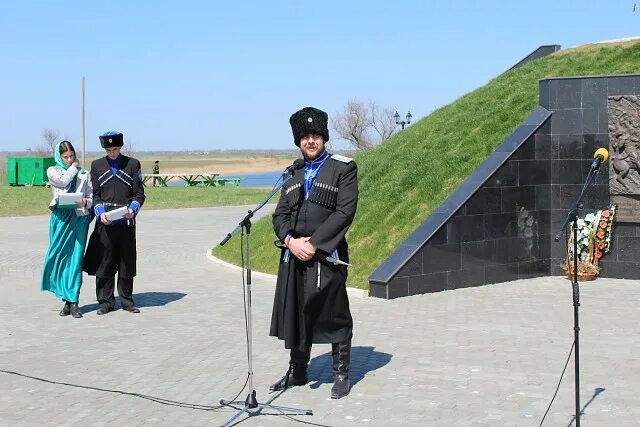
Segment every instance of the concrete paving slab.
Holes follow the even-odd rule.
[[[86,277],[80,296],[85,318],[58,317],[61,304],[49,293],[39,291],[39,281],[47,240],[48,217],[0,218],[0,290],[4,298],[0,321],[0,425],[21,426],[217,426],[236,413],[228,408],[216,409],[219,399],[232,399],[241,389],[248,373],[241,273],[208,260],[205,254],[239,221],[250,206],[141,212],[138,228],[139,276],[135,279],[135,300],[143,312],[137,316],[120,310],[96,317],[94,278]],[[538,426],[554,391],[573,341],[573,310],[570,283],[561,277],[549,277],[410,297],[389,301],[370,298],[351,298],[354,327],[351,395],[339,400],[331,400],[330,345],[317,345],[312,351],[309,386],[293,388],[278,396],[272,404],[313,409],[314,415],[295,418],[318,425],[425,426]],[[637,426],[640,418],[640,345],[636,338],[640,328],[640,284],[635,281],[602,279],[581,284],[581,400],[584,406],[583,426]],[[254,274],[252,290],[254,388],[261,403],[269,400],[268,385],[285,373],[289,353],[268,332],[274,288],[273,276]],[[571,425],[574,411],[573,356],[544,426]],[[254,426],[291,425],[293,420],[277,415],[258,415],[240,424]]]

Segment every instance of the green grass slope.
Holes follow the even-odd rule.
[[[437,208],[538,105],[538,79],[553,77],[640,73],[640,41],[615,44],[589,45],[556,53],[500,75],[486,85],[435,111],[373,150],[357,155],[360,197],[357,215],[348,235],[352,263],[348,283],[351,287],[368,288],[367,278],[384,259]],[[269,217],[257,222],[252,229],[252,269],[259,271],[276,273],[279,251],[272,245],[275,238]],[[239,265],[239,234],[223,247],[214,249],[214,255]]]
[[[251,205],[258,203],[264,198],[264,188],[225,186],[227,187],[150,187],[145,188],[146,199],[143,208],[143,212],[159,209],[178,209],[185,208]],[[48,206],[52,198],[52,189],[43,187],[13,187],[0,185],[0,217],[15,216],[46,215],[50,214]]]

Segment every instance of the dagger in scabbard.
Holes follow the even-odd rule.
[[[315,257],[321,260],[324,260],[335,265],[342,265],[350,267],[353,266],[349,263],[345,262],[333,257],[326,255],[322,252],[316,251]],[[281,241],[277,240],[273,242],[275,246],[281,249],[287,249],[286,245]]]

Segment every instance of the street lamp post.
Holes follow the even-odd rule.
[[[394,115],[395,122],[397,125],[401,125],[403,131],[406,125],[410,124],[412,116],[409,110],[406,115],[406,120],[400,121],[400,116],[398,112],[396,111]]]

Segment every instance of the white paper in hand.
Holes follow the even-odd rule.
[[[75,202],[81,202],[83,197],[83,193],[62,193],[58,195],[57,206],[59,208],[80,208],[81,206]]]
[[[105,215],[108,220],[113,221],[124,217],[122,216],[127,213],[129,208],[125,206],[106,212]]]

